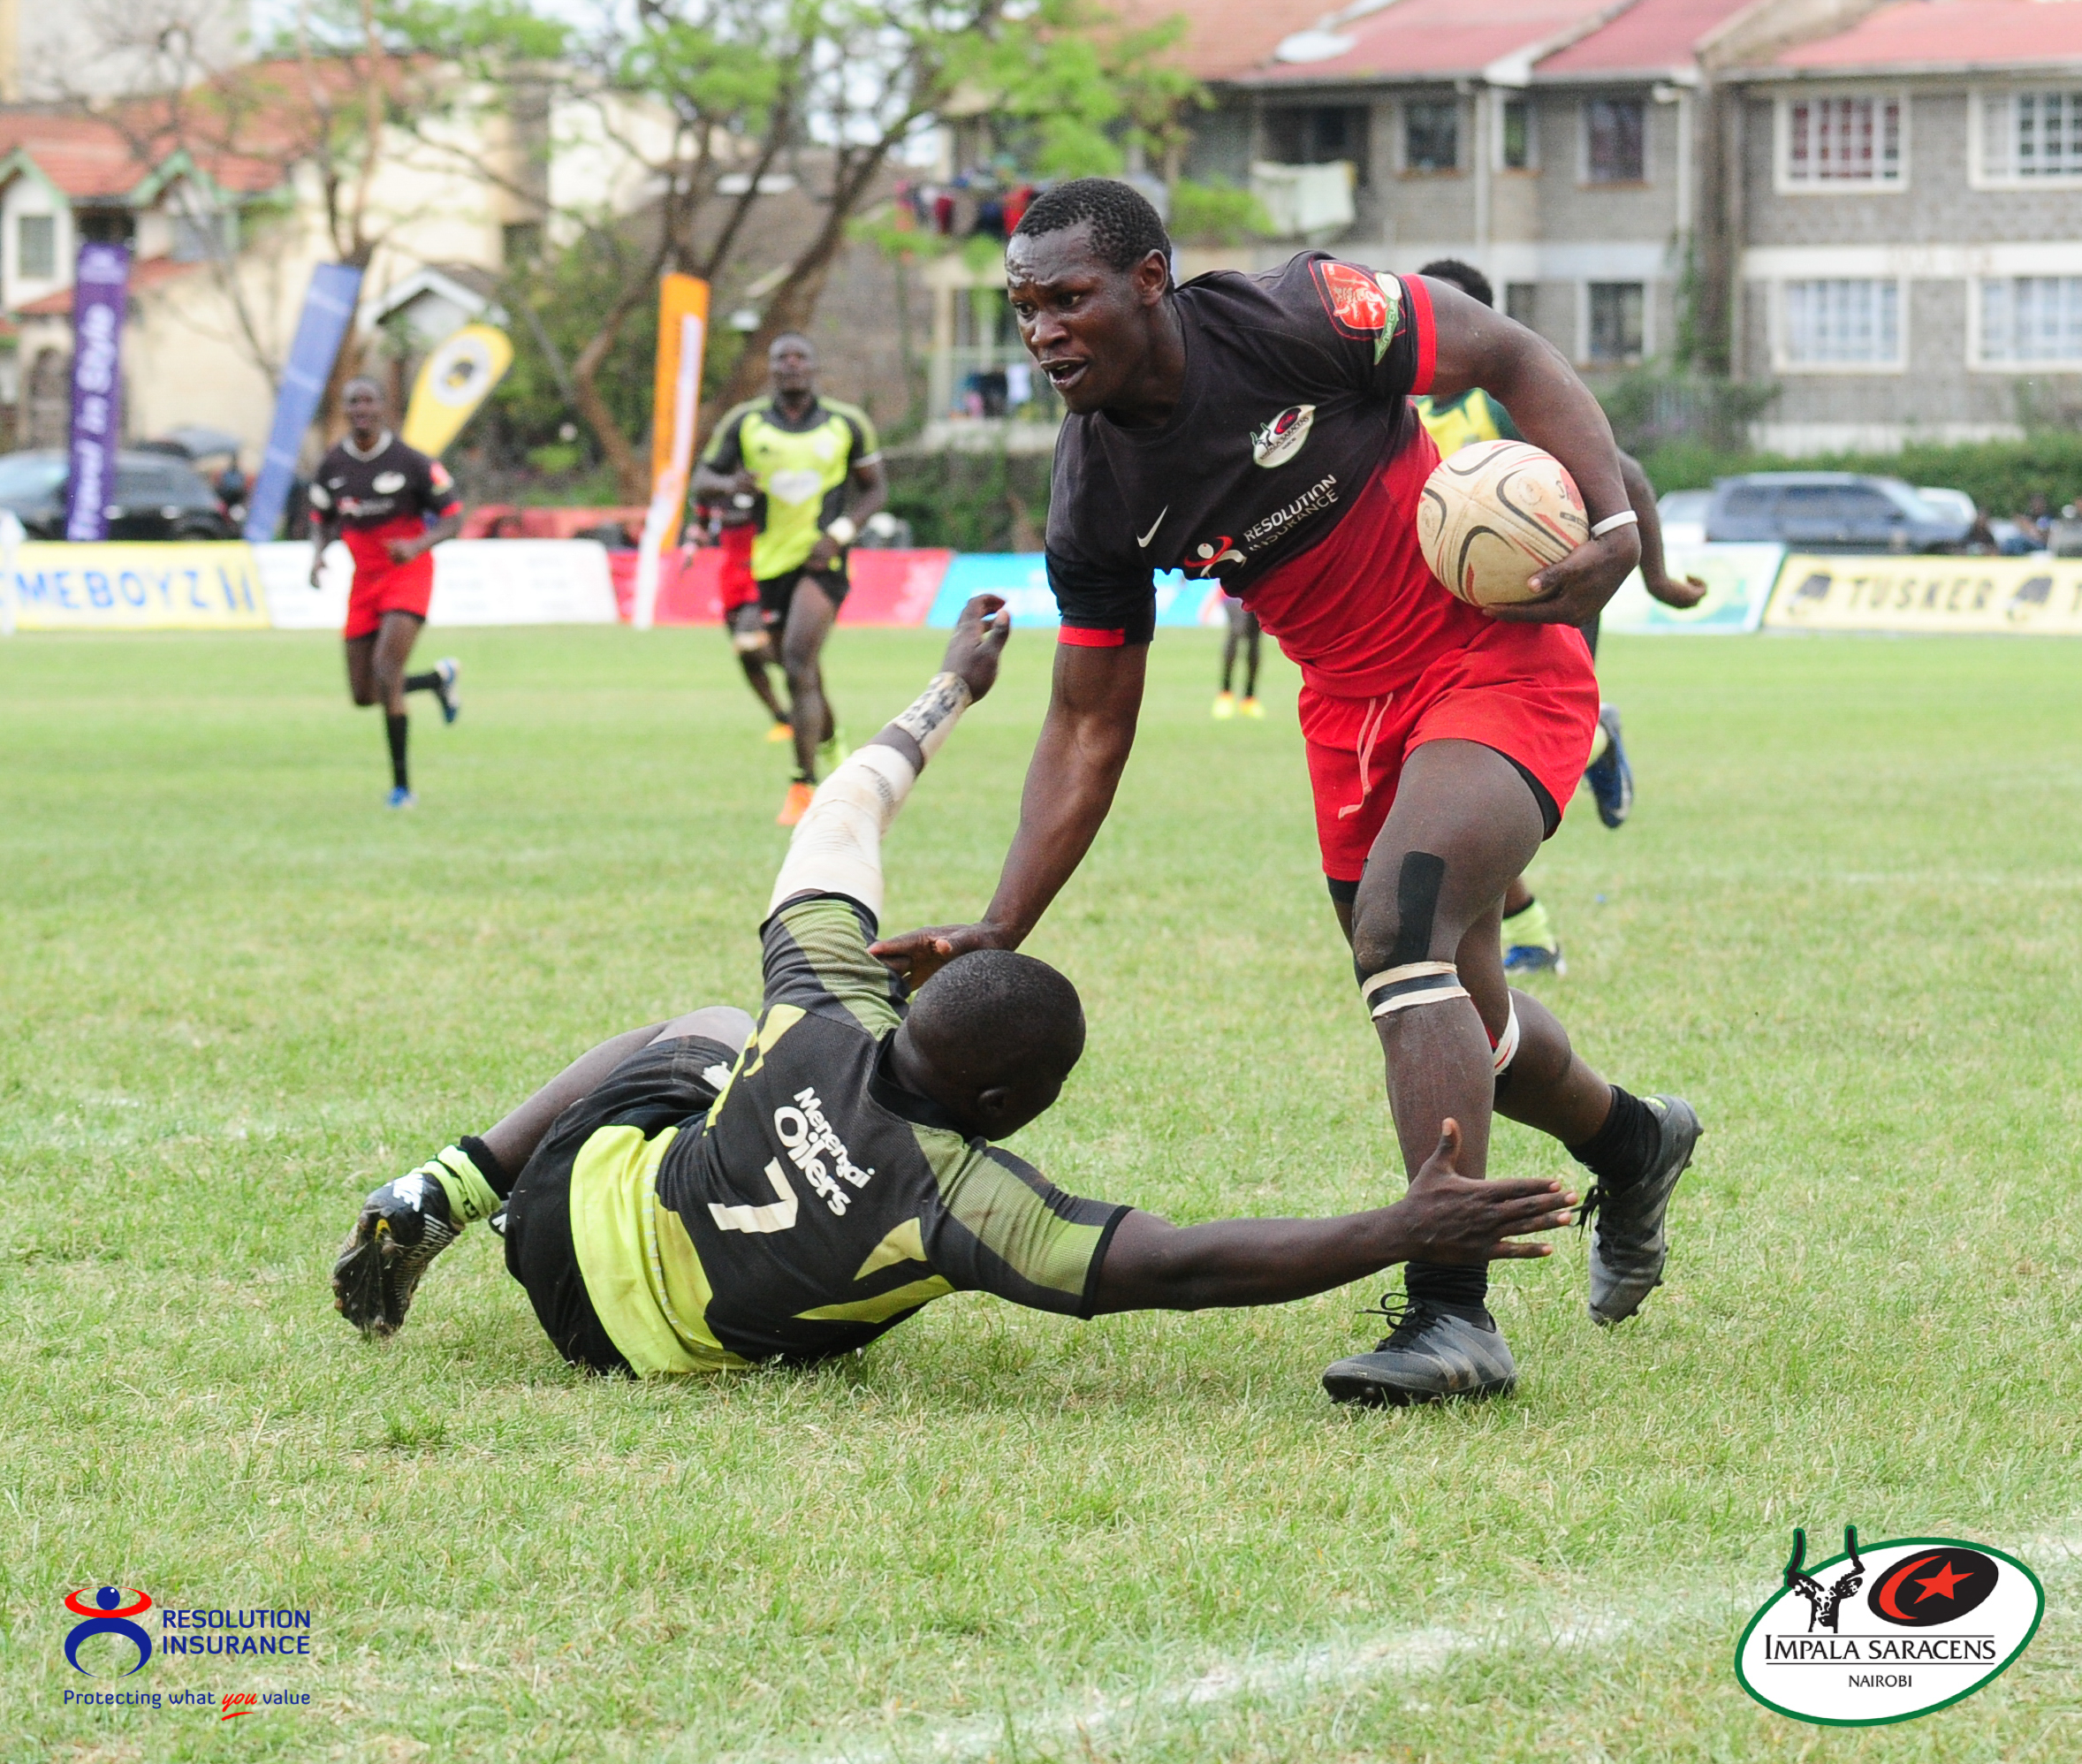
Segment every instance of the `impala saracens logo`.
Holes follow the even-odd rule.
[[[1288,462],[1300,452],[1311,431],[1316,407],[1311,405],[1291,406],[1252,431],[1250,438],[1254,460],[1260,468],[1273,468]]]
[[[1375,362],[1379,362],[1395,335],[1401,315],[1401,283],[1392,277],[1385,283],[1361,267],[1326,259],[1315,259],[1310,266],[1326,310],[1334,328],[1344,336],[1372,341]]]
[[[1797,1530],[1780,1588],[1756,1615],[1736,1646],[1736,1673],[1744,1690],[1766,1707],[1799,1721],[1828,1725],[1873,1725],[1905,1721],[1961,1700],[1995,1679],[2019,1656],[2036,1631],[2044,1607],[2043,1590],[2023,1563],[1987,1547],[1943,1539],[1903,1539],[1860,1548],[1854,1527],[1845,1527],[1845,1555],[1808,1568],[1804,1532]]]

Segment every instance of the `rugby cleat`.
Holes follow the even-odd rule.
[[[766,741],[770,745],[793,741],[794,731],[791,722],[779,721],[771,725],[765,737]]]
[[[776,824],[784,827],[794,827],[801,821],[813,800],[816,786],[801,779],[790,782],[782,808],[776,818]]]
[[[1323,1375],[1323,1386],[1333,1401],[1371,1406],[1407,1406],[1457,1398],[1474,1399],[1507,1394],[1516,1386],[1516,1365],[1507,1342],[1486,1312],[1479,1322],[1460,1312],[1414,1299],[1394,1310],[1382,1307],[1394,1326],[1372,1352],[1349,1357],[1331,1365]]]
[[[1504,950],[1503,969],[1508,976],[1524,977],[1544,973],[1564,978],[1569,971],[1560,947],[1558,942],[1551,947],[1539,944],[1514,945]]]
[[[1598,719],[1607,737],[1605,750],[1586,768],[1584,778],[1592,789],[1600,820],[1609,829],[1618,829],[1630,816],[1634,798],[1634,779],[1622,742],[1620,712],[1615,705],[1602,704]]]
[[[1230,691],[1225,689],[1216,696],[1211,713],[1213,719],[1223,720],[1231,719],[1235,715],[1236,703],[1235,696]]]
[[[1260,703],[1254,696],[1248,696],[1238,702],[1237,713],[1247,719],[1263,720],[1265,713]]]
[[[331,1276],[336,1308],[366,1335],[380,1339],[393,1334],[402,1324],[419,1283],[433,1259],[460,1236],[442,1184],[425,1167],[375,1190],[367,1200],[335,1263]]]
[[[386,801],[386,806],[392,810],[403,810],[416,807],[416,795],[406,786],[394,786],[389,793]]]
[[[1582,1203],[1578,1218],[1591,1226],[1589,1313],[1595,1322],[1607,1327],[1632,1316],[1660,1281],[1668,1253],[1664,1227],[1668,1203],[1704,1130],[1695,1111],[1681,1099],[1656,1096],[1641,1099],[1659,1117],[1660,1142],[1656,1161],[1644,1175],[1621,1190],[1607,1190],[1602,1180],[1595,1183]]]
[[[834,726],[832,734],[818,745],[817,754],[827,772],[834,769],[850,756],[851,750],[842,728]]]
[[[445,658],[437,662],[435,671],[437,680],[437,691],[445,724],[452,725],[460,716],[461,706],[458,684],[460,678],[460,663],[455,658]]]

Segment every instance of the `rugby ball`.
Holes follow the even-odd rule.
[[[1526,581],[1536,570],[1560,559],[1589,540],[1589,523],[1581,495],[1567,469],[1549,453],[1521,441],[1497,440],[1468,445],[1438,465],[1425,480],[1417,511],[1417,537],[1423,555],[1437,579],[1460,599],[1475,605],[1509,604],[1535,597]]]

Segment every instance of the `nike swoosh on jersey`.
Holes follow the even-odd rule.
[[[1137,537],[1138,548],[1145,549],[1156,534],[1168,513],[1167,504],[1145,534]]]

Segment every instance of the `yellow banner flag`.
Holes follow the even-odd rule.
[[[502,331],[484,323],[470,323],[444,340],[428,356],[416,380],[400,435],[405,444],[429,456],[439,457],[509,369],[514,354],[511,341]]]
[[[653,489],[639,551],[633,624],[647,629],[652,622],[663,554],[679,542],[693,460],[710,303],[710,286],[703,279],[671,273],[661,279],[654,409]]]

